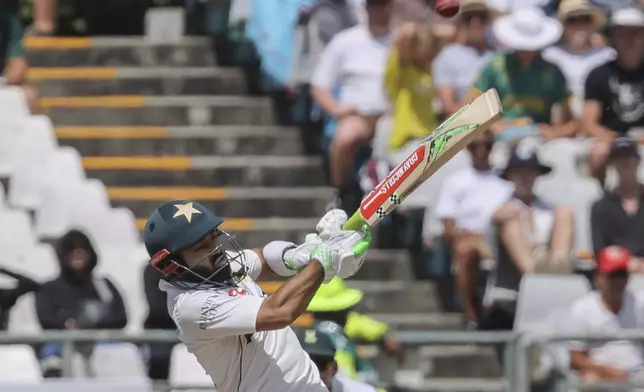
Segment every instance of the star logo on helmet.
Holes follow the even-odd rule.
[[[202,214],[202,212],[197,209],[194,208],[192,202],[188,202],[190,203],[182,204],[177,204],[173,205],[177,208],[177,210],[174,215],[173,218],[177,218],[182,216],[186,218],[189,224],[191,221],[193,214]]]

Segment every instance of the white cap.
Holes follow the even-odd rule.
[[[617,26],[644,27],[644,12],[638,8],[631,7],[618,10],[613,13],[610,20],[612,25]]]

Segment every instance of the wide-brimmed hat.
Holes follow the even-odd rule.
[[[544,175],[550,173],[553,169],[549,166],[545,165],[539,160],[536,149],[532,148],[527,148],[520,145],[513,148],[512,149],[507,163],[501,175],[502,178],[507,179],[507,175],[510,170],[517,167],[536,167],[540,175]]]
[[[343,280],[339,277],[335,277],[328,284],[322,284],[309,304],[307,311],[312,312],[332,312],[346,310],[356,305],[362,300],[364,293],[359,290],[347,287]]]
[[[606,14],[601,10],[593,6],[586,0],[564,0],[560,3],[557,15],[560,22],[563,23],[569,18],[577,16],[590,16],[592,19],[593,25],[598,29],[604,26],[606,22]]]
[[[485,12],[489,11],[489,7],[487,5],[486,0],[460,0],[460,9],[459,13],[461,14],[471,12]]]
[[[563,27],[560,22],[552,18],[547,17],[543,10],[536,8],[526,8],[517,10],[496,20],[492,26],[495,39],[504,46],[512,50],[539,51],[558,42],[563,34]]]
[[[637,27],[644,27],[644,11],[638,8],[632,7],[616,10],[611,16],[610,22],[612,26]]]

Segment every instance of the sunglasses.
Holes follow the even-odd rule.
[[[575,16],[572,16],[566,19],[565,23],[569,25],[585,25],[592,24],[593,20],[593,18],[589,15],[579,15]]]
[[[483,22],[485,22],[489,20],[489,13],[485,12],[467,12],[469,13],[464,13],[461,17],[463,22],[467,24],[471,23],[472,21],[477,20]]]

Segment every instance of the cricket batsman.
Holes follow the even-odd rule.
[[[169,313],[177,325],[180,339],[195,356],[211,378],[218,392],[327,392],[318,370],[301,346],[290,325],[304,312],[321,283],[328,282],[336,275],[346,278],[354,274],[361,266],[371,241],[370,228],[366,226],[359,230],[342,231],[341,227],[348,218],[342,210],[333,210],[326,214],[317,225],[318,234],[310,234],[301,245],[283,241],[274,241],[259,249],[243,249],[232,236],[219,228],[224,220],[194,201],[178,200],[161,205],[147,221],[144,231],[144,242],[150,257],[150,264],[163,274],[159,289],[167,293]],[[290,277],[288,281],[269,297],[253,280],[272,274]]]

